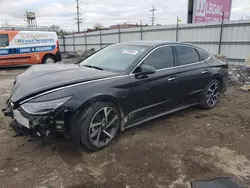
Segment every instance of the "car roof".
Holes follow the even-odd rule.
[[[162,45],[168,45],[179,44],[183,44],[191,46],[194,46],[191,44],[179,42],[165,41],[130,41],[128,42],[118,43],[121,44],[134,45],[139,46],[154,47]]]

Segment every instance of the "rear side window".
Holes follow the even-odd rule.
[[[9,46],[9,43],[8,34],[0,34],[0,47],[4,47]]]
[[[201,61],[199,59],[199,56],[197,52],[194,48],[186,46],[176,46],[177,56],[179,60],[179,65],[185,65],[197,62]]]
[[[149,65],[153,67],[157,70],[158,69],[160,69],[172,67],[174,66],[174,62],[173,53],[172,47],[168,46],[163,46],[165,47],[161,47],[155,50],[144,60],[144,64],[145,64]]]
[[[210,56],[206,53],[198,49],[197,50],[198,52],[200,57],[200,61],[207,60],[209,57]]]

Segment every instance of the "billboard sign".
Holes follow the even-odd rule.
[[[232,0],[194,0],[193,5],[193,14],[192,23],[199,23],[216,22],[220,22],[222,21],[223,13],[224,11],[224,20],[227,21],[230,19],[231,6]]]

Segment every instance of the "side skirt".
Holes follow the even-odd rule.
[[[124,130],[138,125],[154,119],[159,117],[173,113],[177,111],[178,111],[194,106],[200,103],[192,103],[192,104],[181,106],[165,112],[158,114],[154,116],[149,117],[141,121],[139,121],[130,125],[125,126],[127,125],[125,125]]]

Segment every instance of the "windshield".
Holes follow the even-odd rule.
[[[143,46],[126,45],[121,44],[123,45],[114,45],[107,47],[100,51],[94,54],[82,62],[81,61],[80,66],[85,66],[95,68],[99,68],[97,69],[115,72],[124,72],[144,51],[147,47]]]

